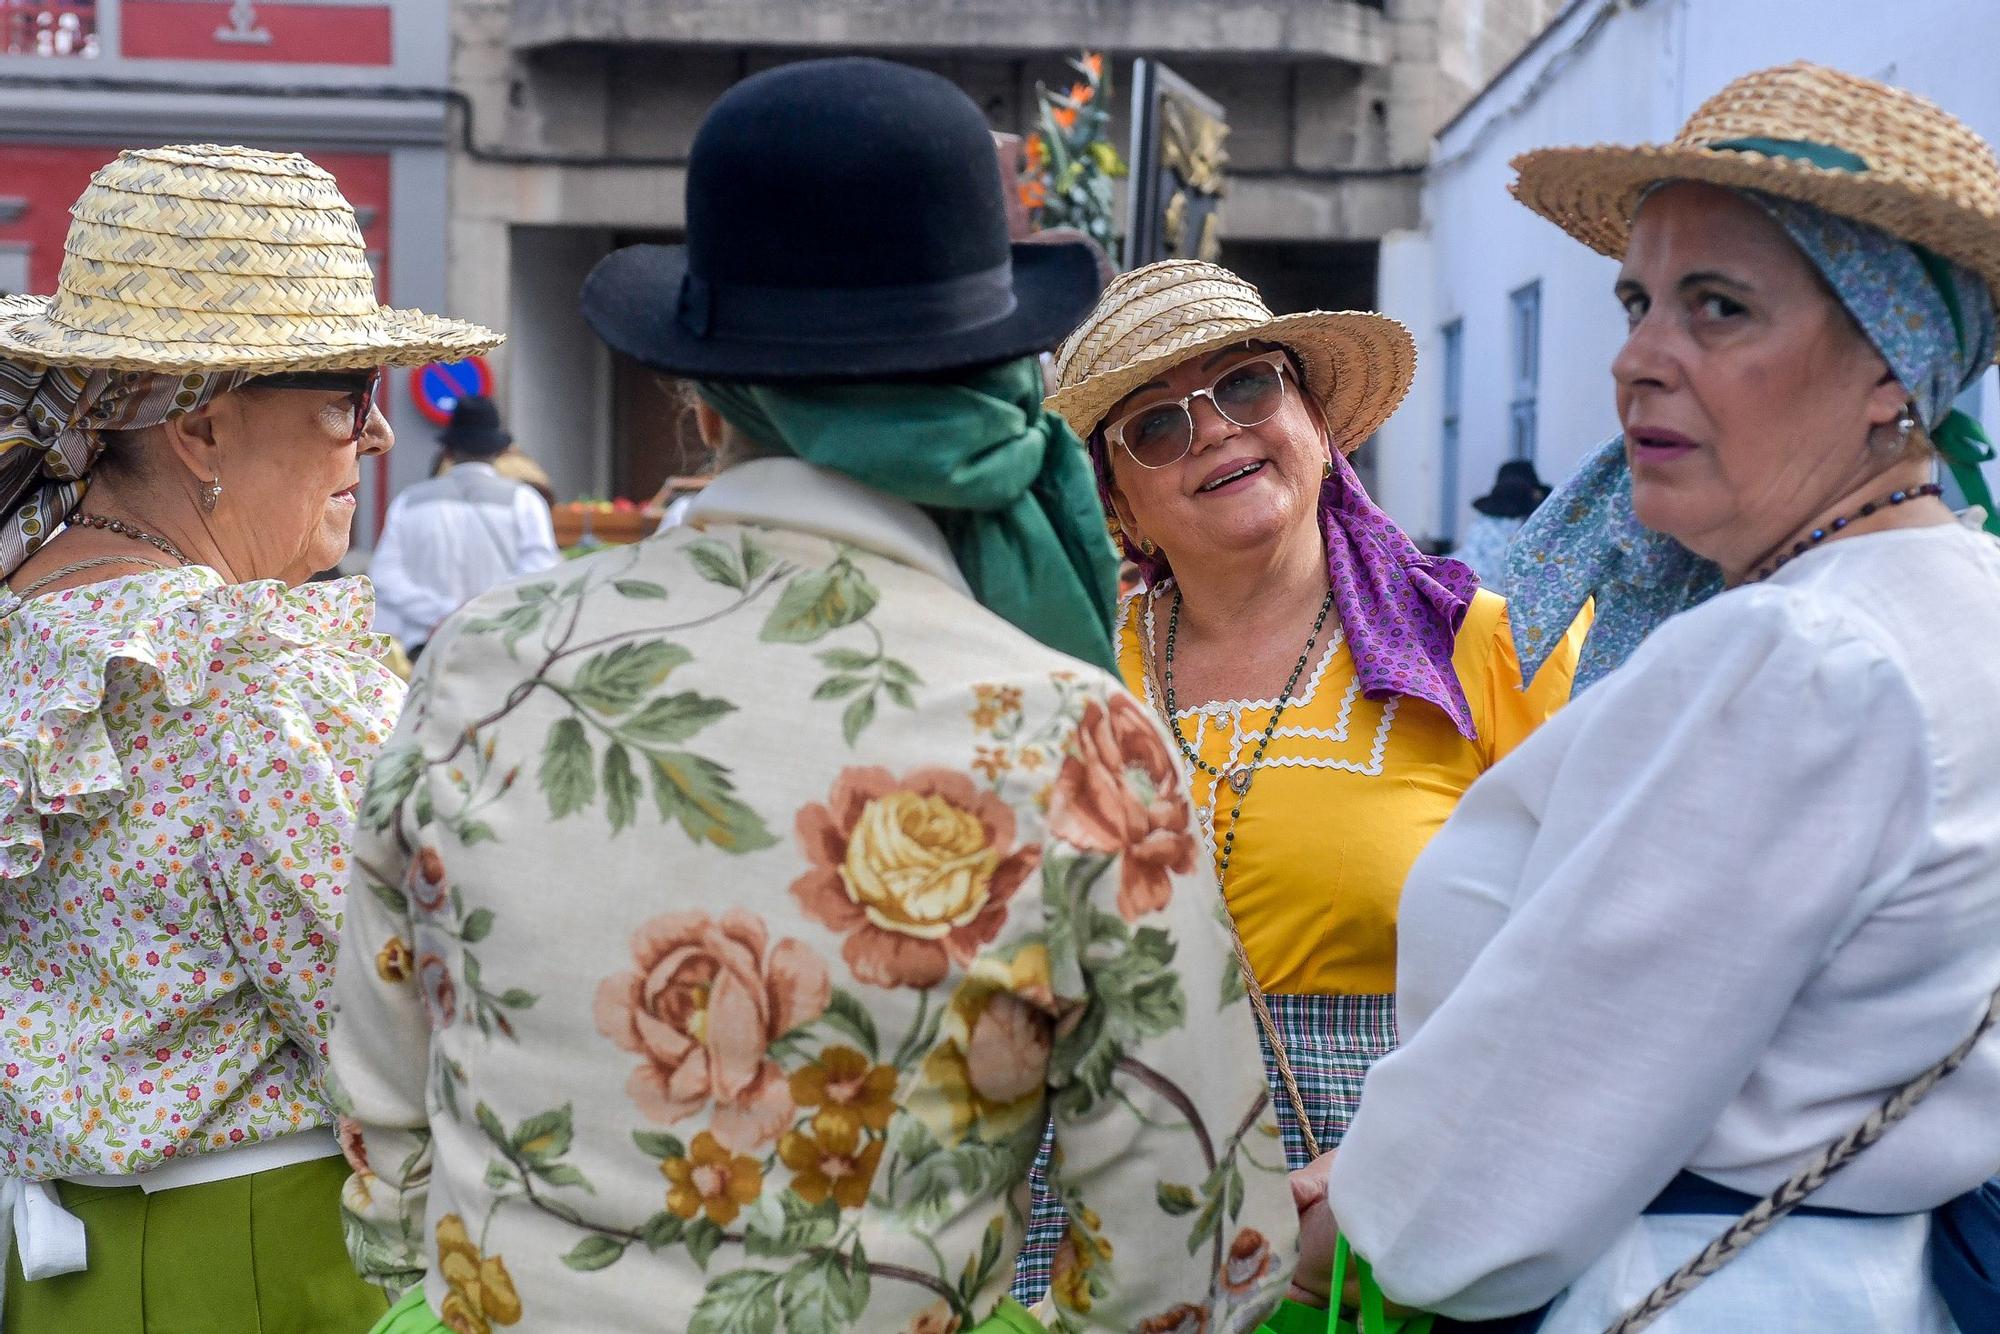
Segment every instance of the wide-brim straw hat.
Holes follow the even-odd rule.
[[[1808,203],[1932,250],[1969,268],[2000,295],[2000,161],[1980,135],[1930,101],[1884,84],[1806,62],[1797,62],[1739,77],[1701,105],[1669,144],[1549,148],[1515,157],[1514,197],[1592,248],[1616,259],[1624,256],[1635,211],[1648,188],[1660,181],[1692,181],[1759,191]]]
[[[55,297],[16,298],[0,306],[0,356],[49,365],[162,372],[236,370],[257,373],[417,364],[456,359],[497,346],[502,336],[475,324],[384,306],[378,301],[355,213],[327,172],[302,156],[208,144],[124,151],[96,174],[73,208]]]
[[[1047,404],[1087,438],[1120,400],[1148,381],[1188,359],[1241,342],[1264,342],[1284,346],[1298,358],[1306,382],[1303,389],[1321,404],[1332,441],[1345,454],[1359,447],[1394,412],[1409,388],[1415,365],[1414,341],[1401,323],[1374,312],[1312,312],[1274,317],[1255,287],[1225,268],[1201,261],[1167,260],[1124,273],[1105,290],[1092,314],[1063,344],[1055,360],[1057,387]]]

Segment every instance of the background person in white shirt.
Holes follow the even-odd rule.
[[[560,562],[548,503],[529,486],[502,476],[489,461],[507,448],[513,437],[502,427],[497,407],[489,397],[470,397],[460,401],[439,440],[453,466],[442,475],[405,489],[392,503],[369,569],[377,595],[377,629],[398,639],[414,657],[438,623],[461,605],[509,578],[551,568]]]

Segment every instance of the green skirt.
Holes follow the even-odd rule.
[[[331,1157],[254,1174],[148,1194],[138,1187],[102,1188],[59,1182],[56,1190],[63,1206],[85,1224],[89,1259],[87,1270],[26,1282],[16,1256],[10,1256],[6,1277],[4,1334],[361,1334],[384,1313],[387,1298],[354,1272],[343,1241],[338,1197],[350,1169],[341,1157]]]

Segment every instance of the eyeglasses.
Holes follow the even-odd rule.
[[[1158,470],[1181,460],[1192,447],[1194,432],[1191,402],[1205,396],[1224,419],[1240,427],[1257,426],[1275,415],[1284,402],[1284,386],[1289,364],[1286,353],[1272,350],[1226,368],[1209,386],[1197,389],[1182,398],[1149,404],[1125,415],[1105,428],[1105,439],[1122,447],[1138,466]]]
[[[249,388],[285,389],[344,393],[352,397],[353,415],[348,443],[358,442],[364,434],[384,377],[384,367],[358,369],[293,372],[256,377],[244,385]]]

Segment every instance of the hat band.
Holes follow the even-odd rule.
[[[1863,173],[1869,169],[1865,159],[1847,150],[1811,141],[1749,137],[1705,145],[1708,149],[1716,151],[1752,151],[1771,157],[1799,160],[1822,169]]]
[[[677,308],[677,322],[695,336],[805,345],[860,341],[903,342],[913,338],[969,332],[1011,316],[1017,307],[1011,256],[991,268],[953,278],[918,284],[845,288],[799,288],[713,283],[690,272],[683,277]]]

